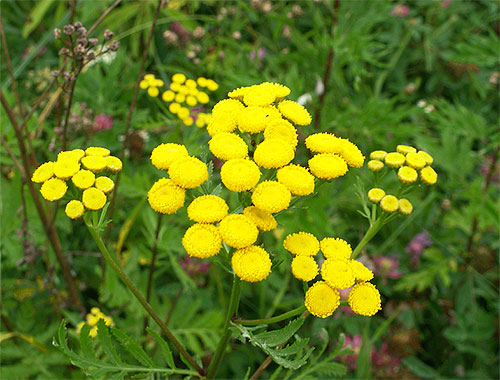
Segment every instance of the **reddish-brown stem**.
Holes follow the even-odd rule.
[[[71,274],[70,268],[64,257],[58,234],[54,227],[50,228],[49,219],[50,221],[50,214],[48,218],[40,200],[39,195],[30,177],[31,173],[29,165],[29,161],[22,133],[11,108],[5,98],[3,93],[0,89],[0,100],[13,127],[19,147],[21,155],[21,160],[24,170],[26,183],[36,207],[46,234],[53,248],[60,265],[67,284],[69,293],[73,303],[81,312],[86,312],[80,298],[73,278]]]

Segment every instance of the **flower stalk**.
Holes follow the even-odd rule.
[[[376,222],[372,224],[366,233],[363,238],[352,252],[352,259],[355,259],[366,245],[380,230],[386,222],[386,218],[388,214],[384,212],[379,217]]]

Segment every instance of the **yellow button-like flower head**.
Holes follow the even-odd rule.
[[[278,105],[278,109],[283,116],[295,124],[305,126],[311,123],[312,118],[307,109],[298,103],[294,101],[288,100],[282,100]]]
[[[406,159],[404,155],[398,152],[389,152],[385,157],[385,162],[388,166],[393,168],[397,168],[403,165],[404,164]]]
[[[64,159],[62,160],[58,160],[54,165],[54,172],[55,176],[62,179],[66,179],[70,178],[77,173],[80,169],[80,164],[77,160],[71,159]]]
[[[188,228],[182,240],[182,244],[188,254],[191,256],[199,258],[207,258],[218,254],[222,246],[222,240],[218,228],[211,224],[196,224]]]
[[[264,131],[270,121],[277,118],[275,112],[273,112],[272,108],[251,106],[243,109],[238,115],[237,119],[238,127],[241,132],[247,132],[252,134],[259,133]]]
[[[169,175],[172,181],[179,186],[190,189],[197,187],[207,180],[209,175],[206,164],[197,158],[196,157],[188,156],[174,161],[170,166],[168,170]]]
[[[260,209],[272,213],[276,213],[288,208],[291,198],[291,192],[282,184],[275,181],[264,181],[257,185],[253,191],[251,199],[254,205]]]
[[[273,91],[269,91],[269,89],[264,86],[260,85],[256,85],[251,87],[243,96],[243,102],[248,106],[264,106],[271,105],[275,100],[275,95]]]
[[[84,190],[93,186],[95,182],[95,176],[93,172],[89,170],[82,169],[76,173],[72,178],[72,181],[75,186],[80,189]]]
[[[295,149],[298,143],[297,131],[295,127],[291,123],[284,119],[280,118],[272,119],[269,124],[264,131],[264,139],[272,139],[277,138],[285,141]]]
[[[223,132],[233,132],[237,126],[236,117],[234,114],[224,113],[220,113],[213,115],[207,127],[207,131],[212,138],[217,134]]]
[[[385,195],[380,202],[380,207],[381,205],[382,210],[388,213],[392,213],[398,210],[399,206],[399,203],[397,198],[393,195]]]
[[[370,160],[367,165],[370,171],[371,170],[373,172],[377,172],[382,170],[384,168],[384,164],[382,161],[376,160]]]
[[[122,162],[118,157],[112,156],[107,156],[106,159],[107,165],[107,169],[113,172],[118,172],[122,170],[122,166],[123,166]]]
[[[354,167],[359,168],[363,166],[365,157],[357,146],[353,143],[347,139],[340,139],[340,143],[342,148],[342,152],[341,155],[342,157],[350,167]]]
[[[302,167],[298,165],[291,164],[279,169],[277,172],[277,178],[279,182],[286,186],[288,190],[293,194],[291,195],[303,196],[308,195],[313,193],[315,188],[314,177],[307,168]]]
[[[422,156],[417,153],[413,152],[411,152],[406,155],[406,163],[411,167],[415,169],[421,169],[425,167],[426,165],[426,161]]]
[[[336,178],[342,176],[346,174],[348,170],[347,164],[345,160],[336,154],[325,153],[327,154],[318,154],[313,157],[309,160],[309,167],[311,172],[315,177],[328,180]]]
[[[102,190],[92,187],[83,191],[82,200],[83,203],[86,208],[92,210],[98,210],[104,207],[106,203],[106,196]]]
[[[186,80],[186,76],[184,74],[180,73],[177,73],[172,76],[172,82],[178,83],[181,84],[185,82]]]
[[[85,150],[85,155],[88,156],[103,156],[103,157],[111,155],[110,154],[110,150],[106,148],[100,147],[90,147]]]
[[[218,158],[225,161],[236,158],[246,158],[248,155],[248,147],[244,140],[239,136],[233,133],[223,132],[215,135],[209,142],[209,148],[212,153]]]
[[[65,210],[65,212],[68,217],[72,219],[76,219],[80,217],[84,214],[84,206],[82,202],[77,200],[72,200],[66,205]]]
[[[152,151],[150,159],[151,159],[153,165],[159,169],[167,170],[170,166],[174,160],[185,157],[188,157],[188,152],[185,146],[180,144],[170,143],[165,143],[158,146]]]
[[[330,286],[324,281],[319,281],[307,290],[305,297],[305,305],[308,311],[313,315],[322,318],[326,318],[332,314],[340,304],[340,296],[338,291]]]
[[[114,184],[113,180],[108,177],[104,176],[101,176],[96,178],[95,183],[95,187],[104,192],[104,193],[108,193],[112,191],[114,188]]]
[[[283,243],[284,248],[291,253],[295,255],[313,256],[317,254],[319,250],[320,245],[317,239],[313,234],[305,232],[299,232],[288,235],[285,239]]]
[[[257,240],[258,230],[255,224],[246,216],[242,214],[229,214],[219,223],[219,228],[223,241],[230,246],[238,249],[250,246]]]
[[[244,100],[243,99],[245,93],[249,91],[250,87],[240,87],[228,93],[228,97],[232,99]]]
[[[228,206],[224,199],[215,195],[204,195],[194,199],[188,207],[187,209],[188,217],[192,220],[198,223],[213,223],[217,222],[221,220],[227,215],[229,207]]]
[[[416,148],[412,147],[413,146],[402,145],[398,145],[396,151],[403,154],[407,154],[413,152],[417,152]]]
[[[44,199],[51,201],[55,201],[61,199],[65,195],[67,190],[67,186],[65,182],[58,178],[51,178],[44,182],[41,187],[40,191]]]
[[[319,269],[317,264],[313,257],[309,256],[300,255],[293,258],[291,266],[292,273],[297,279],[308,282],[314,279],[319,273]]]
[[[348,260],[352,252],[352,249],[349,243],[342,239],[336,238],[327,237],[322,239],[320,243],[320,248],[323,254],[326,259],[339,260]]]
[[[224,163],[220,172],[221,179],[223,183],[229,190],[237,192],[251,190],[256,185],[260,178],[261,173],[257,165],[252,161],[248,159],[236,158],[238,159],[231,159]]]
[[[384,160],[386,155],[388,153],[382,150],[378,150],[370,153],[370,159],[378,160],[382,161]]]
[[[423,182],[429,185],[432,185],[436,183],[438,175],[432,167],[428,166],[420,170],[420,176]]]
[[[175,96],[175,93],[172,91],[170,90],[166,90],[162,95],[162,100],[166,102],[170,102],[174,100]]]
[[[40,183],[44,182],[53,177],[54,173],[54,167],[55,163],[50,161],[42,164],[35,170],[32,176],[32,181],[36,183]]]
[[[424,151],[420,151],[419,150],[418,155],[424,159],[427,165],[431,165],[433,162],[433,157],[429,154]]]
[[[411,203],[408,199],[402,198],[400,199],[399,200],[399,211],[404,215],[410,215],[413,209],[413,207]]]
[[[348,302],[350,306],[354,313],[365,316],[371,316],[377,313],[381,308],[381,303],[380,294],[373,284],[367,282],[363,282],[358,284],[353,287],[349,293]]]
[[[58,155],[57,160],[70,159],[72,159],[78,161],[84,156],[85,156],[85,152],[81,149],[74,149],[70,151],[61,151]]]
[[[377,203],[381,201],[382,199],[386,194],[384,190],[379,188],[373,188],[368,191],[368,197],[369,201],[373,203]]]
[[[234,272],[241,280],[249,282],[256,282],[264,280],[268,276],[271,271],[272,263],[267,252],[263,248],[252,245],[236,251],[232,257],[232,265]]]
[[[398,173],[398,177],[401,182],[406,183],[411,183],[415,182],[418,178],[418,174],[416,170],[413,168],[409,166],[403,166],[399,168]]]
[[[348,261],[341,260],[327,259],[322,265],[321,270],[321,274],[323,279],[332,287],[338,289],[346,289],[354,285],[355,281],[354,273],[349,264]]]
[[[165,214],[172,214],[174,213],[183,206],[185,198],[185,190],[175,184],[172,180],[165,178],[161,178],[151,188],[148,193],[148,201],[153,210]]]
[[[360,262],[356,260],[349,260],[348,262],[353,272],[356,281],[363,282],[370,281],[374,276],[373,272]]]
[[[240,101],[233,99],[224,99],[215,104],[213,108],[212,109],[212,113],[213,115],[220,114],[226,114],[236,115],[238,114],[245,109],[245,107]]]
[[[86,156],[81,159],[81,163],[82,163],[84,167],[94,172],[94,173],[99,172],[103,170],[107,167],[107,161],[106,157],[95,155],[93,156]]]
[[[266,139],[258,145],[254,153],[254,161],[260,166],[267,169],[283,167],[293,160],[294,156],[294,152],[293,147],[284,140],[278,139]]]
[[[261,210],[254,206],[248,206],[243,210],[243,214],[249,218],[256,225],[259,230],[263,231],[267,231],[274,230],[277,226],[277,222],[275,218],[268,212]]]

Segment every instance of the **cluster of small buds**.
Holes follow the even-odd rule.
[[[312,234],[305,232],[299,232],[288,235],[285,239],[283,245],[285,249],[295,256],[291,263],[292,274],[299,280],[307,282],[314,280],[320,272],[322,279],[314,283],[307,291],[305,297],[305,306],[312,315],[325,318],[333,314],[340,304],[340,295],[339,290],[349,290],[348,302],[352,310],[357,314],[371,316],[377,313],[381,308],[380,294],[373,284],[368,282],[373,278],[373,273],[359,261],[351,258],[352,250],[350,244],[341,238],[326,237],[320,241]],[[314,257],[321,249],[324,259],[320,269]]]
[[[100,319],[104,320],[105,325],[110,327],[114,327],[114,323],[113,319],[109,316],[107,316],[103,313],[102,313],[100,309],[96,307],[92,307],[90,313],[86,315],[86,320],[79,323],[77,326],[76,332],[79,334],[83,326],[86,324],[90,327],[89,336],[93,338],[97,337],[97,324]]]
[[[95,211],[103,208],[107,201],[106,195],[114,190],[114,181],[109,177],[102,175],[95,177],[97,173],[101,174],[106,171],[110,173],[116,173],[122,170],[122,163],[120,159],[110,155],[109,149],[98,147],[90,147],[85,150],[79,149],[59,152],[56,162],[49,161],[42,164],[36,169],[31,178],[33,182],[42,184],[40,192],[47,201],[57,201],[63,198],[67,193],[69,184],[71,200],[66,205],[65,211],[67,216],[72,219],[80,218],[84,213],[86,209]]]
[[[298,17],[302,15],[303,13],[302,7],[300,5],[296,4],[292,6],[291,10],[287,13],[287,17],[291,19],[295,17]]]
[[[118,41],[110,41],[114,33],[107,29],[104,33],[104,41],[108,42],[105,49],[103,44],[98,51],[94,49],[99,42],[97,38],[87,38],[88,31],[82,24],[81,22],[76,22],[73,24],[64,25],[62,32],[59,28],[54,29],[54,38],[57,40],[62,40],[65,46],[60,49],[58,54],[61,56],[66,56],[71,58],[78,62],[81,65],[79,69],[80,70],[89,63],[94,61],[100,56],[109,52],[116,52],[120,45]],[[52,75],[57,76],[62,74],[65,81],[73,80],[75,74],[68,71],[52,71]],[[63,34],[68,37],[63,39]]]
[[[209,95],[198,88],[200,87],[212,92],[217,90],[219,86],[216,82],[211,79],[200,77],[195,80],[189,79],[182,73],[177,73],[172,76],[170,84],[168,89],[162,93],[162,101],[170,103],[168,108],[171,113],[178,116],[181,121],[188,127],[194,123],[199,127],[204,127],[210,120],[210,114],[199,112],[195,113],[191,110],[200,103],[205,106],[209,101]],[[157,97],[160,93],[158,88],[164,86],[164,82],[156,77],[152,74],[146,74],[140,84],[141,89],[147,89],[148,93],[151,97]]]

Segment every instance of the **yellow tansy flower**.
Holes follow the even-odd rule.
[[[176,102],[169,104],[169,111],[174,114],[178,114],[177,113],[181,107],[182,106],[178,103],[174,103]]]
[[[177,74],[173,74],[172,78],[172,82],[173,82],[181,84],[185,82],[186,80],[186,76],[184,74],[180,73],[175,73]]]
[[[67,190],[67,186],[65,182],[58,178],[51,178],[44,182],[41,187],[40,191],[43,198],[49,201],[55,201],[61,199],[65,195]]]
[[[383,211],[390,213],[397,211],[399,207],[398,199],[393,195],[385,195],[380,202],[380,205]]]
[[[249,218],[253,222],[254,222],[258,229],[262,231],[269,231],[275,229],[277,226],[277,222],[275,218],[269,213],[258,208],[254,206],[248,206],[243,210],[243,214]]]
[[[159,95],[159,91],[158,88],[154,87],[149,87],[147,91],[149,96],[153,97],[157,97]]]
[[[371,316],[377,313],[381,308],[381,303],[380,294],[373,284],[367,282],[363,282],[354,286],[349,293],[348,302],[350,306],[354,313],[365,316]]]
[[[105,193],[107,193],[111,192],[114,188],[114,184],[113,180],[108,177],[104,176],[101,176],[95,179],[95,187],[97,188]]]
[[[404,155],[398,152],[390,152],[385,156],[384,160],[386,164],[390,167],[394,168],[398,168],[404,164],[406,159]]]
[[[426,165],[426,161],[422,156],[417,153],[413,152],[411,152],[406,155],[406,163],[411,167],[415,169],[421,169],[425,167]]]
[[[308,136],[305,140],[306,147],[312,152],[317,153],[341,153],[342,149],[339,138],[332,134],[328,133],[316,133]]]
[[[241,132],[247,132],[252,134],[259,133],[265,130],[268,124],[272,120],[276,117],[271,108],[251,106],[252,107],[247,107],[238,113],[237,117],[237,121],[238,127]]]
[[[376,160],[370,160],[367,165],[370,171],[371,170],[373,172],[377,172],[382,170],[384,168],[384,164],[382,161]]]
[[[291,123],[284,119],[280,118],[276,118],[271,121],[264,131],[264,139],[272,139],[277,138],[285,141],[295,149],[298,143],[297,131],[295,127]]]
[[[246,158],[248,155],[248,147],[244,140],[239,136],[233,133],[223,132],[215,135],[209,142],[209,150],[213,153],[215,157],[225,161],[232,159],[239,158]]]
[[[354,276],[356,280],[361,282],[370,281],[374,276],[373,272],[370,270],[364,265],[359,261],[355,260],[349,260],[348,262],[353,272]]]
[[[438,175],[432,167],[428,166],[420,170],[420,176],[423,182],[429,185],[432,185],[436,183]]]
[[[55,176],[62,179],[66,179],[70,178],[77,173],[80,169],[80,164],[77,160],[71,159],[62,159],[64,160],[59,160],[55,162],[54,167],[53,166]]]
[[[172,181],[181,187],[191,189],[199,186],[208,179],[209,176],[206,164],[197,158],[195,157],[190,156],[182,158],[173,161],[168,170],[168,173]]]
[[[238,250],[233,254],[231,262],[234,272],[241,280],[249,282],[256,282],[264,280],[268,276],[271,271],[272,263],[267,252],[263,248],[252,245]]]
[[[319,269],[317,264],[313,257],[310,256],[298,255],[292,261],[291,265],[292,273],[297,279],[308,282],[314,279],[319,273]]]
[[[254,205],[260,209],[272,213],[276,213],[288,208],[291,198],[291,192],[282,184],[275,181],[263,181],[254,188],[251,199]]]
[[[223,132],[232,132],[237,128],[236,118],[233,114],[229,114],[217,113],[219,114],[213,115],[207,127],[207,131],[212,138],[217,134]]]
[[[322,239],[320,243],[320,248],[323,254],[326,259],[341,260],[348,260],[352,252],[352,249],[349,243],[342,239],[336,238],[327,237]]]
[[[396,147],[397,152],[404,154],[407,154],[413,152],[417,152],[417,151],[414,147],[405,145],[397,145],[397,149]]]
[[[190,156],[185,146],[180,144],[170,143],[165,143],[158,146],[152,151],[150,159],[152,163],[156,168],[166,170],[168,169],[174,160]]]
[[[250,190],[258,183],[261,173],[257,165],[252,161],[248,159],[236,158],[238,159],[231,159],[224,163],[220,172],[221,180],[226,187],[227,188],[232,191],[238,192]]]
[[[217,227],[211,224],[196,224],[188,228],[182,240],[182,244],[188,254],[191,256],[199,258],[207,258],[218,254],[218,253],[222,247],[222,239]]]
[[[372,159],[382,161],[384,160],[386,155],[387,155],[387,152],[382,150],[378,150],[370,153],[370,159]]]
[[[320,248],[320,245],[317,239],[313,234],[305,232],[299,232],[288,235],[285,239],[283,243],[284,248],[291,253],[295,255],[313,256],[317,254]]]
[[[377,203],[381,201],[382,199],[386,194],[384,190],[379,188],[373,188],[368,191],[368,197],[369,201],[373,203]]]
[[[398,177],[401,182],[406,183],[411,183],[415,182],[418,178],[418,174],[416,170],[413,168],[409,166],[403,166],[399,168],[398,173]]]
[[[365,157],[357,146],[353,143],[347,139],[340,138],[340,144],[342,149],[341,156],[351,168],[352,167],[359,168],[363,166]]]
[[[325,153],[327,154],[318,154],[313,157],[309,160],[309,167],[311,172],[314,176],[318,178],[330,180],[344,175],[347,173],[348,169],[346,161],[341,157],[336,154]]]
[[[303,106],[298,103],[294,101],[288,100],[282,100],[278,105],[278,109],[282,114],[283,116],[297,125],[304,125],[302,126],[309,125],[311,122],[312,118],[308,111]]]
[[[210,91],[216,91],[219,87],[219,86],[215,81],[211,79],[207,79],[206,88]]]
[[[400,199],[399,200],[399,211],[404,215],[410,215],[413,209],[413,207],[411,203],[408,199],[402,198]]]
[[[189,109],[185,107],[180,107],[177,113],[177,114],[180,119],[184,119],[188,117],[189,115]]]
[[[285,141],[280,139],[266,139],[258,145],[254,153],[254,160],[259,166],[267,169],[283,167],[293,160],[295,154],[292,146]]]
[[[217,222],[221,220],[227,215],[229,208],[227,204],[224,199],[215,195],[204,195],[194,199],[187,208],[188,218],[198,223],[213,223]]]
[[[297,165],[291,164],[281,168],[277,172],[277,180],[281,183],[286,186],[289,191],[294,195],[303,196],[308,195],[313,193],[315,188],[314,176],[310,173],[308,169]]]
[[[195,95],[197,100],[202,104],[205,104],[209,102],[209,95],[202,91],[200,91]]]
[[[113,172],[118,172],[122,170],[122,166],[123,166],[122,162],[118,157],[112,156],[108,156],[106,157],[107,169]]]
[[[338,289],[346,289],[354,285],[355,281],[354,273],[349,264],[348,261],[341,260],[327,259],[322,265],[321,270],[321,274],[323,279],[332,287]]]
[[[274,93],[264,86],[260,85],[256,85],[251,87],[243,96],[243,102],[248,106],[265,106],[270,105],[274,102],[276,97]]]
[[[424,159],[427,165],[431,165],[433,162],[433,157],[429,154],[424,151],[420,151],[419,150],[418,155]]]
[[[109,156],[110,154],[110,150],[106,148],[100,147],[90,147],[85,150],[86,157],[87,156]]]
[[[153,210],[165,214],[172,214],[174,213],[183,206],[185,198],[185,190],[174,183],[171,179],[161,178],[151,188],[148,193],[148,201]]]
[[[80,189],[84,190],[93,186],[95,182],[95,176],[93,172],[89,170],[87,170],[83,169],[79,171],[72,177],[72,181],[75,186]]]
[[[106,203],[106,196],[103,191],[94,187],[92,187],[83,191],[82,200],[83,203],[86,208],[92,210],[98,210],[102,208]]]
[[[84,207],[83,203],[77,200],[72,200],[66,205],[65,210],[65,212],[68,217],[72,219],[76,219],[80,217],[84,214]]]
[[[32,181],[36,183],[40,183],[44,182],[53,177],[54,173],[54,167],[55,163],[50,161],[42,164],[35,170],[32,176]]]
[[[94,172],[98,172],[104,170],[107,166],[107,160],[106,158],[102,156],[95,155],[93,156],[86,156],[81,159],[81,163],[82,163],[84,167]]]
[[[172,91],[170,90],[166,90],[162,95],[162,100],[166,102],[170,102],[174,100],[175,96],[175,93]]]
[[[213,108],[212,109],[212,113],[213,115],[218,114],[232,114],[236,115],[245,109],[245,107],[240,101],[233,99],[224,99],[215,104]]]
[[[324,281],[318,281],[307,290],[305,297],[305,305],[308,311],[313,315],[322,318],[326,318],[332,314],[340,304],[340,295],[338,291],[330,286]]]
[[[219,224],[219,230],[223,240],[227,245],[238,249],[250,246],[257,240],[258,230],[255,224],[246,216],[242,214],[229,214]]]
[[[84,155],[85,157],[85,153],[86,152],[81,149],[74,149],[70,151],[61,151],[58,155],[57,160],[74,159],[72,160],[80,161],[80,160]]]

